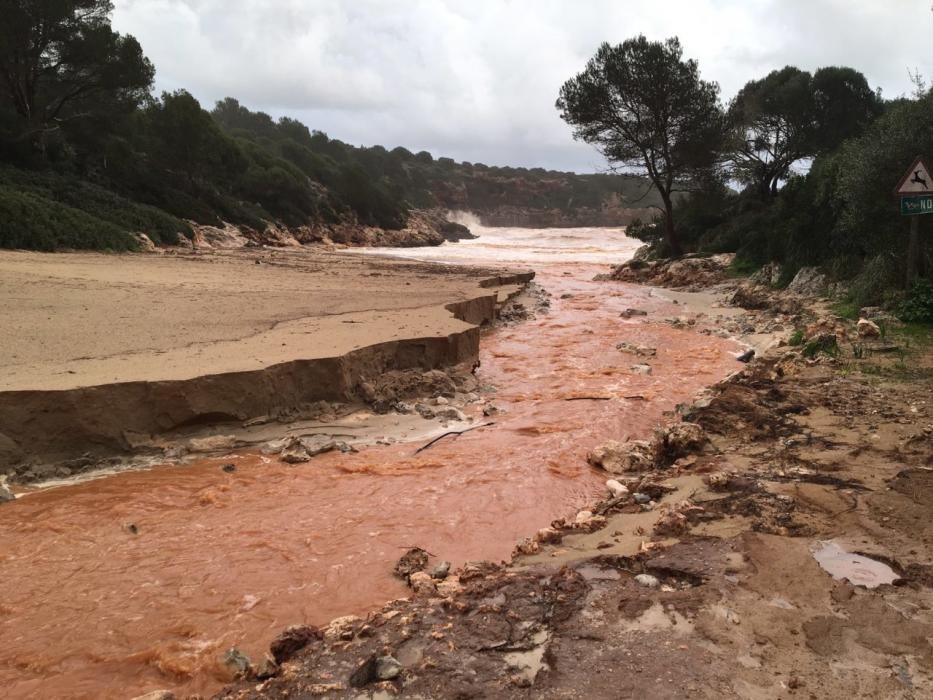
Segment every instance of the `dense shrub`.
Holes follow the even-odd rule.
[[[933,280],[921,279],[914,282],[899,309],[899,315],[902,320],[910,322],[916,322],[933,323]]]
[[[129,233],[112,224],[73,207],[31,193],[15,191],[0,185],[0,248],[21,248],[48,251],[64,248],[124,251],[137,249],[136,242]]]
[[[187,223],[155,207],[131,201],[110,191],[74,176],[67,176],[49,172],[24,171],[11,168],[0,168],[0,184],[11,190],[37,195],[45,199],[55,201],[85,212],[98,219],[108,222],[125,231],[144,233],[157,243],[173,244],[177,239],[178,232],[190,236],[191,230]]]

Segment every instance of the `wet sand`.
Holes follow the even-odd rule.
[[[0,391],[61,390],[118,382],[179,380],[203,375],[259,369],[290,360],[337,356],[369,344],[422,336],[442,337],[468,328],[444,306],[492,293],[478,284],[493,273],[487,270],[348,255],[304,248],[221,251],[195,255],[125,255],[0,252],[0,327],[4,332],[0,350]]]

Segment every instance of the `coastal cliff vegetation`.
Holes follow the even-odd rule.
[[[116,33],[109,22],[113,6],[108,0],[12,1],[0,27],[0,247],[52,250],[62,248],[134,249],[138,243],[132,233],[144,233],[157,244],[176,244],[179,235],[191,237],[191,223],[223,227],[224,222],[259,231],[271,225],[281,228],[349,224],[392,230],[405,228],[412,208],[461,209],[489,213],[493,223],[525,218],[532,209],[542,225],[619,224],[626,199],[640,199],[648,188],[644,178],[609,174],[587,175],[469,163],[400,148],[354,147],[294,120],[249,110],[233,98],[225,98],[208,111],[185,89],[152,95],[155,69],[134,37]],[[604,212],[608,201],[620,213]]]
[[[870,87],[865,76],[851,67],[829,66],[810,72],[790,65],[748,82],[727,105],[720,102],[718,84],[702,80],[696,61],[685,59],[677,38],[655,43],[640,36],[615,46],[603,44],[581,73],[564,83],[556,105],[578,138],[597,147],[612,165],[645,174],[665,205],[628,229],[630,234],[649,243],[654,257],[678,256],[683,253],[736,253],[736,272],[752,271],[768,264],[779,271],[777,283],[786,286],[803,267],[820,267],[856,305],[910,305],[912,316],[933,320],[929,278],[933,270],[933,246],[927,234],[911,252],[908,245],[909,220],[900,214],[894,187],[917,155],[933,156],[933,92],[915,75],[915,94],[888,100]]]

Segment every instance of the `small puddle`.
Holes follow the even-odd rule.
[[[833,541],[820,541],[812,550],[813,556],[824,570],[838,580],[848,580],[851,584],[873,589],[881,585],[893,583],[900,578],[889,566],[866,556],[849,553]]]
[[[545,653],[549,636],[546,631],[538,631],[531,639],[534,646],[527,650],[517,651],[504,654],[503,657],[506,663],[516,676],[532,684],[540,671],[550,669],[544,660]]]

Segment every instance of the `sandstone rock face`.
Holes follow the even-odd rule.
[[[650,442],[636,440],[623,443],[615,441],[611,441],[594,449],[587,455],[587,459],[590,464],[613,474],[620,474],[643,471],[652,468],[654,461],[654,450]]]
[[[151,239],[144,233],[139,232],[132,234],[139,247],[139,251],[145,253],[150,253],[157,252],[157,248]]]
[[[829,286],[827,278],[816,267],[805,267],[800,269],[787,288],[788,291],[805,296],[815,297],[824,296],[828,291]]]
[[[195,235],[195,248],[232,249],[244,247],[249,240],[238,227],[225,222],[223,228],[206,225],[202,225],[189,221]]]

